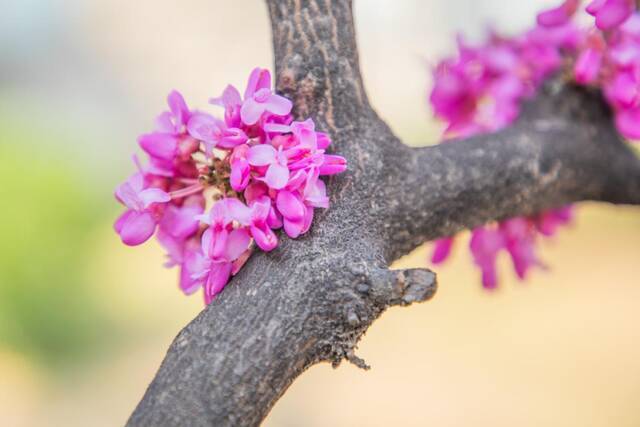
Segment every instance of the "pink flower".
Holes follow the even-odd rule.
[[[603,57],[602,53],[597,48],[588,48],[581,52],[574,66],[574,73],[576,81],[581,84],[586,84],[593,83],[597,78],[600,70]]]
[[[537,229],[543,236],[553,236],[557,231],[559,227],[564,226],[570,223],[573,217],[573,206],[570,205],[562,208],[544,212],[535,219]]]
[[[246,134],[239,128],[228,128],[224,122],[209,115],[204,113],[195,113],[190,119],[187,126],[189,134],[194,138],[205,143],[207,147],[207,154],[211,156],[211,149],[216,147],[226,149],[230,149],[247,142],[248,138]]]
[[[166,205],[162,219],[159,223],[161,230],[178,239],[182,240],[191,236],[198,230],[199,224],[197,217],[204,212],[205,199],[200,195],[195,195],[186,199],[182,206],[172,205]]]
[[[292,110],[292,102],[286,98],[276,94],[270,89],[271,83],[271,77],[269,71],[264,69],[255,68],[250,77],[248,86],[245,92],[245,98],[240,111],[240,115],[243,123],[250,125],[257,123],[261,116],[266,112],[281,116],[287,115]]]
[[[268,167],[264,176],[264,180],[270,188],[276,189],[282,189],[287,183],[289,179],[288,161],[281,146],[277,151],[273,146],[266,144],[260,144],[250,148],[247,154],[247,160],[250,165],[259,167],[264,166]]]
[[[216,234],[210,229],[205,232],[202,237],[202,250],[204,255],[207,259],[204,270],[191,276],[195,279],[205,278],[204,288],[205,290],[205,302],[208,304],[223,290],[233,272],[238,270],[233,266],[249,248],[250,238],[249,232],[243,228],[238,228],[230,231],[224,240],[223,250],[219,252],[213,252],[216,248],[221,246],[215,239],[221,236]]]
[[[113,227],[121,237],[122,241],[127,245],[134,246],[143,243],[151,237],[155,231],[160,217],[159,205],[168,202],[172,199],[167,193],[162,190],[155,188],[144,188],[144,178],[142,174],[137,173],[124,183],[119,186],[116,191],[116,198],[129,209],[118,218]]]
[[[241,127],[240,111],[242,104],[242,100],[238,91],[233,85],[228,85],[225,89],[221,97],[216,98],[212,98],[208,101],[212,104],[220,106],[225,109],[225,121],[228,126],[237,128]]]
[[[596,17],[596,26],[603,31],[611,30],[621,25],[630,17],[634,10],[634,0],[593,0],[586,8],[587,12]]]
[[[544,27],[553,27],[563,25],[567,23],[575,13],[580,3],[580,0],[565,0],[562,4],[554,8],[543,11],[537,15],[537,20],[538,24]]]
[[[497,285],[496,258],[499,251],[503,248],[505,244],[503,236],[498,230],[484,227],[479,227],[473,230],[470,242],[470,248],[475,262],[481,270],[482,274],[482,282],[484,287],[488,289],[494,289]]]
[[[437,240],[434,243],[434,248],[431,260],[432,264],[440,264],[446,260],[449,256],[454,242],[454,238],[450,237]]]
[[[230,164],[231,168],[230,179],[230,184],[233,190],[240,192],[244,190],[248,185],[251,177],[250,173],[251,169],[246,156],[249,150],[249,146],[247,144],[243,144],[236,147],[233,151],[230,157]]]
[[[187,124],[192,114],[188,108],[184,99],[180,93],[174,90],[168,96],[167,100],[170,110],[164,112],[159,115],[156,121],[157,125],[157,131],[140,136],[138,141],[141,148],[154,158],[166,161],[173,161],[177,155],[182,154],[188,156],[197,149],[197,144],[195,144],[187,138],[182,138],[185,134]]]
[[[640,140],[640,106],[636,106],[628,109],[622,109],[616,112],[615,119],[616,126],[619,132],[625,137],[631,139]]]
[[[505,246],[511,257],[516,272],[519,278],[524,279],[528,270],[532,267],[537,265],[541,265],[535,254],[535,235],[532,222],[524,218],[514,218],[500,223],[500,230],[503,234],[504,238]]]

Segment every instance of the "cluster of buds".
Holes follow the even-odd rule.
[[[586,6],[586,12],[595,18],[593,26],[583,29],[572,20],[580,7],[580,0],[565,0],[559,6],[539,13],[534,28],[512,38],[491,34],[486,44],[478,47],[469,46],[458,39],[458,57],[442,61],[434,70],[434,86],[429,97],[436,116],[445,121],[446,125],[443,142],[459,137],[466,137],[500,130],[517,119],[522,101],[534,95],[544,79],[562,70],[576,84],[600,87],[614,114],[617,128],[622,136],[631,139],[640,139],[640,13],[636,12],[634,0],[593,0]],[[482,283],[485,288],[491,289],[497,287],[496,259],[501,250],[509,253],[517,276],[523,280],[531,267],[545,267],[536,255],[536,243],[541,238],[551,236],[561,227],[571,222],[572,207],[568,206],[534,216],[513,218],[499,223],[489,224],[473,230],[469,245],[475,262],[482,272]],[[442,263],[448,258],[454,241],[453,236],[436,241],[432,259],[433,263]]]
[[[149,164],[145,167],[134,157],[138,172],[117,188],[115,196],[127,209],[117,220],[114,227],[124,243],[131,246],[142,244],[154,235],[168,252],[168,266],[180,266],[180,288],[188,295],[202,287],[207,305],[226,286],[230,277],[238,272],[256,247],[269,252],[278,246],[278,238],[274,230],[282,228],[289,237],[296,238],[310,229],[316,208],[329,208],[325,184],[319,177],[341,173],[347,168],[344,157],[324,153],[331,141],[326,133],[316,132],[313,120],[293,121],[291,116],[292,102],[272,91],[270,72],[257,67],[251,74],[243,96],[230,84],[220,97],[209,101],[225,110],[223,120],[201,111],[190,110],[180,94],[174,90],[168,97],[169,109],[158,116],[156,130],[139,138],[139,145],[149,157]]]

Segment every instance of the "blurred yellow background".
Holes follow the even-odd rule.
[[[256,65],[271,66],[270,37],[265,5],[259,0],[187,0],[180,2],[105,0],[10,0],[0,16],[0,180],[0,234],[0,426],[121,426],[142,395],[174,335],[204,307],[200,296],[183,297],[176,286],[176,272],[162,268],[163,254],[155,242],[131,249],[122,245],[110,227],[118,211],[111,189],[133,170],[130,160],[136,135],[149,129],[170,88],[181,89],[191,104],[205,107],[208,97],[219,94],[228,81],[242,86],[249,70]],[[581,207],[575,224],[542,247],[541,256],[551,269],[534,272],[525,284],[515,281],[507,259],[500,259],[501,288],[492,294],[483,291],[464,245],[457,246],[451,262],[438,269],[440,286],[437,296],[429,303],[386,312],[362,340],[358,354],[374,367],[367,373],[344,363],[335,371],[328,365],[315,366],[296,381],[265,422],[266,426],[469,426],[640,426],[640,243],[640,210],[588,204]],[[439,129],[425,103],[429,66],[453,48],[456,30],[477,38],[490,22],[503,31],[518,31],[531,23],[534,12],[554,1],[460,0],[356,0],[356,16],[363,71],[369,95],[377,110],[406,142],[416,145],[437,141]],[[398,262],[398,266],[426,266],[429,248],[423,247]]]

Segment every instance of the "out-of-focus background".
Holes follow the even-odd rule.
[[[130,158],[138,134],[149,130],[170,89],[181,89],[191,104],[203,106],[229,82],[242,86],[251,67],[272,65],[266,8],[260,0],[185,0],[180,2],[141,0],[11,0],[2,3],[0,18],[0,350],[0,426],[110,426],[123,424],[143,393],[174,335],[204,307],[200,296],[185,297],[177,290],[176,272],[162,268],[163,254],[156,243],[127,249],[110,229],[119,209],[112,196],[113,187],[134,170]],[[457,247],[452,262],[439,269],[440,290],[433,301],[406,309],[393,309],[376,322],[362,342],[358,353],[374,367],[368,373],[343,363],[336,371],[325,365],[313,367],[292,386],[267,419],[266,426],[436,425],[441,426],[640,426],[640,210],[594,205],[581,206],[575,225],[544,246],[541,254],[551,269],[534,272],[525,284],[514,281],[507,259],[501,259],[502,287],[492,294],[481,291],[479,278],[464,247]],[[426,103],[430,64],[453,50],[457,30],[477,39],[489,25],[508,33],[532,24],[535,11],[555,1],[517,0],[356,0],[356,17],[363,71],[370,98],[379,112],[405,141],[416,145],[437,141],[439,130]],[[405,267],[427,265],[427,246],[398,262]]]

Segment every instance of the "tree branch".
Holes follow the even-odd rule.
[[[640,203],[640,166],[637,158],[622,143],[611,126],[610,116],[597,96],[571,88],[552,86],[526,107],[519,124],[498,134],[422,149],[404,147],[369,106],[359,70],[350,0],[267,0],[272,23],[278,90],[295,101],[297,115],[314,117],[318,128],[330,131],[334,149],[349,159],[349,171],[328,181],[333,206],[316,217],[311,232],[293,242],[281,234],[281,245],[271,253],[256,253],[220,296],[178,335],[128,425],[250,426],[259,424],[294,379],[312,364],[327,361],[336,365],[345,359],[365,368],[366,364],[353,353],[357,343],[370,324],[388,307],[423,301],[431,297],[436,289],[435,275],[427,270],[388,271],[390,262],[423,242],[489,221],[587,199],[623,203]]]

